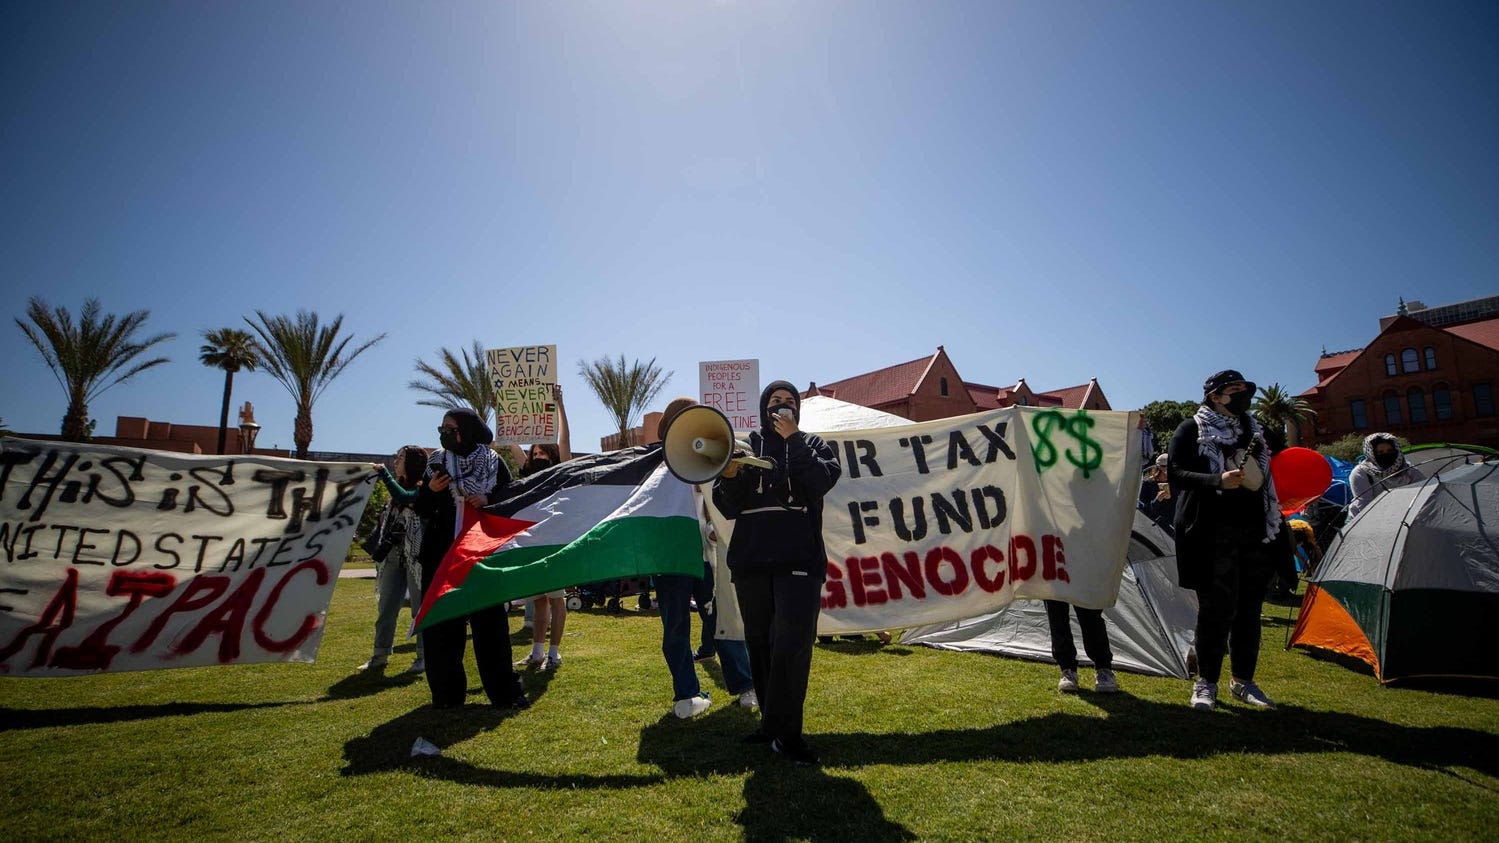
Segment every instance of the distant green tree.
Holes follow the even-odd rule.
[[[579,360],[579,373],[604,406],[616,423],[620,437],[620,447],[629,446],[629,433],[636,415],[649,405],[669,381],[674,372],[669,371],[663,374],[653,358],[644,365],[637,360],[627,364],[623,355],[615,362],[604,356],[590,363]]]
[[[13,435],[13,432],[4,424],[3,419],[0,419],[0,437],[9,436]]]
[[[1150,430],[1158,452],[1165,451],[1176,428],[1186,419],[1191,417],[1196,411],[1201,402],[1189,401],[1157,400],[1146,405],[1140,410],[1147,426]]]
[[[137,310],[121,316],[103,313],[98,299],[90,298],[85,301],[76,323],[66,307],[51,308],[39,297],[31,297],[26,312],[29,324],[17,318],[16,323],[26,337],[37,349],[68,395],[68,406],[60,429],[65,441],[85,441],[91,432],[88,404],[106,390],[148,369],[169,362],[167,357],[139,359],[152,348],[175,337],[175,333],[168,332],[140,339],[136,337],[149,317],[149,310]]]
[[[1351,433],[1333,442],[1316,446],[1315,450],[1324,455],[1336,458],[1347,462],[1356,463],[1363,458],[1362,444],[1367,434],[1357,433]],[[1409,446],[1409,440],[1396,436],[1402,450]]]
[[[488,369],[482,345],[479,340],[474,340],[471,349],[461,349],[461,359],[446,348],[439,348],[437,365],[430,364],[420,359],[416,360],[416,370],[422,376],[409,382],[408,387],[432,396],[416,401],[418,405],[434,407],[445,410],[465,408],[473,409],[487,425],[496,406],[496,393]]]
[[[1300,443],[1300,426],[1316,414],[1305,399],[1291,394],[1277,382],[1261,388],[1251,407],[1253,413],[1263,425],[1285,432],[1289,446]]]
[[[299,310],[294,318],[270,315],[256,310],[257,321],[245,320],[257,334],[256,348],[259,365],[283,385],[293,397],[297,409],[294,424],[295,456],[305,460],[313,434],[312,410],[316,400],[331,382],[356,358],[385,337],[383,333],[350,350],[352,335],[342,335],[342,313],[324,326],[315,312]]]
[[[258,363],[254,336],[248,332],[233,327],[202,331],[202,335],[206,341],[200,348],[199,360],[206,366],[222,369],[225,373],[217,447],[217,454],[225,454],[228,418],[230,409],[234,374],[241,370],[254,371]]]

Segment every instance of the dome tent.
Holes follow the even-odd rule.
[[[1342,529],[1311,579],[1290,644],[1322,649],[1362,659],[1371,665],[1382,683],[1420,676],[1499,677],[1499,578],[1499,548],[1494,533],[1499,527],[1499,462],[1447,466],[1424,482],[1390,490],[1376,498]]]

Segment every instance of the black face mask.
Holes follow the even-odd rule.
[[[538,472],[551,467],[552,461],[547,457],[533,457],[528,460],[527,468],[533,472]]]
[[[440,445],[444,450],[453,451],[458,447],[458,437],[456,433],[452,432],[441,432],[439,436],[439,441]]]
[[[1375,453],[1375,461],[1378,466],[1383,469],[1387,469],[1393,466],[1398,461],[1398,453],[1390,452],[1392,453]]]
[[[1252,397],[1249,391],[1246,390],[1230,396],[1224,405],[1230,414],[1236,416],[1242,415],[1248,411],[1251,405]]]

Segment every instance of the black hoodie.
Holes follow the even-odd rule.
[[[749,442],[755,454],[776,462],[774,471],[742,467],[735,477],[716,480],[713,492],[714,503],[727,518],[737,521],[728,551],[727,563],[736,576],[745,572],[766,573],[802,572],[821,581],[826,575],[826,554],[822,537],[823,496],[837,483],[842,471],[833,448],[814,434],[800,431],[787,440],[774,431],[767,408],[770,394],[779,388],[798,395],[796,388],[786,381],[776,381],[765,387],[760,399],[761,430],[749,433]],[[800,397],[793,410],[800,421]]]

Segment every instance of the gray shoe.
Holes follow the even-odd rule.
[[[1216,705],[1218,688],[1216,683],[1210,683],[1200,678],[1194,681],[1190,704],[1194,710],[1208,711],[1214,709]]]
[[[1096,671],[1095,691],[1101,693],[1117,693],[1121,690],[1113,671],[1109,669],[1100,669]]]
[[[1267,709],[1275,708],[1274,702],[1252,681],[1241,681],[1237,679],[1231,679],[1230,689],[1232,696],[1238,700],[1252,707]]]
[[[1078,672],[1074,669],[1063,669],[1057,686],[1059,692],[1070,693],[1076,693],[1079,689]]]

